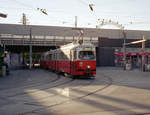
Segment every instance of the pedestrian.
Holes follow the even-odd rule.
[[[6,67],[6,73],[8,76],[9,72],[10,61],[10,57],[8,52],[6,50],[4,53],[4,59],[3,57],[4,63],[4,64]]]

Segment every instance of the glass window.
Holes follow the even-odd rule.
[[[47,59],[51,60],[52,58],[52,54],[49,54],[49,58]]]
[[[77,53],[76,50],[75,52],[74,50],[74,59],[76,59],[77,55],[76,57]]]
[[[84,60],[91,60],[95,59],[94,52],[92,51],[80,51],[79,54],[79,59]]]

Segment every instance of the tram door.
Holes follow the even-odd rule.
[[[72,50],[70,52],[70,73],[72,74],[73,73],[75,68],[74,69],[75,64],[74,63],[76,62],[74,62],[76,58],[76,51]]]

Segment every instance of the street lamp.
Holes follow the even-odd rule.
[[[145,42],[146,40],[144,36],[143,35],[142,46],[142,70],[144,73],[145,69],[145,53],[144,55],[145,51]]]

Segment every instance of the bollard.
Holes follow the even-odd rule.
[[[2,66],[2,76],[6,76],[6,66]]]

